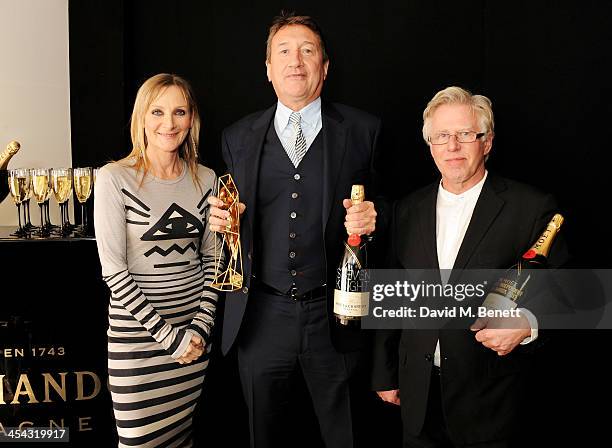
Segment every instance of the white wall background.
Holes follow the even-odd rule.
[[[71,163],[68,16],[68,0],[0,0],[0,103],[0,152],[12,139],[21,142],[21,150],[9,162],[8,169],[21,167],[32,168],[70,167]],[[16,207],[9,195],[0,205],[0,225],[17,225]],[[33,224],[38,224],[39,218],[38,207],[35,201],[31,201],[31,213]],[[51,203],[52,221],[58,223],[57,205],[52,197]]]

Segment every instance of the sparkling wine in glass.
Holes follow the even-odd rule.
[[[35,226],[32,225],[30,215],[30,200],[32,196],[32,190],[33,190],[31,182],[32,182],[32,169],[28,169],[30,176],[30,184],[27,190],[27,194],[25,198],[22,203],[23,216],[24,222],[24,226],[25,230],[29,232],[33,230]]]
[[[54,168],[51,172],[52,183],[54,196],[60,207],[61,222],[60,223],[60,232],[63,236],[70,231],[71,227],[69,220],[68,209],[68,202],[72,192],[72,179],[71,170],[68,168]]]
[[[87,212],[86,203],[92,191],[92,170],[89,166],[85,168],[74,168],[73,170],[74,190],[78,201],[81,207],[81,222],[80,233],[86,236],[88,227],[87,218]]]
[[[50,169],[34,169],[31,171],[32,181],[32,192],[40,210],[40,225],[39,236],[44,237],[49,235],[49,227],[47,222],[46,224],[43,214],[43,206],[51,193],[50,182]]]
[[[17,231],[12,235],[20,237],[24,237],[28,236],[28,232],[22,224],[21,215],[21,206],[30,193],[31,180],[30,175],[30,170],[22,168],[20,169],[15,169],[9,170],[8,175],[9,190],[18,210],[18,220],[19,226]]]
[[[49,203],[52,195],[53,197],[53,185],[51,173],[52,169],[47,169],[49,174],[48,181],[48,187],[45,199],[43,205],[44,214],[45,218],[45,225],[49,231],[57,228],[58,226],[52,224],[50,217]]]

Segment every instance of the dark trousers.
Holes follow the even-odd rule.
[[[359,353],[341,354],[335,350],[330,340],[325,297],[315,298],[303,301],[295,301],[290,298],[252,290],[245,318],[238,342],[238,362],[242,386],[249,412],[251,448],[268,448],[292,446],[292,440],[299,440],[303,425],[294,409],[312,404],[308,403],[293,403],[299,377],[303,378],[317,418],[322,439],[328,448],[353,447],[353,433],[349,382],[357,364]]]
[[[452,442],[448,432],[442,405],[441,388],[439,369],[434,367],[431,377],[427,408],[423,429],[418,436],[413,436],[404,432],[404,448],[493,448],[508,448],[510,442],[506,439],[480,443],[463,445],[457,445]]]

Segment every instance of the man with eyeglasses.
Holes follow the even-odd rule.
[[[512,265],[539,235],[557,209],[553,198],[526,185],[489,173],[484,166],[492,148],[494,123],[490,99],[456,87],[448,87],[435,95],[424,111],[423,135],[442,179],[395,203],[391,230],[390,267],[400,269],[440,269],[441,282],[446,283],[457,269],[505,269]],[[486,321],[477,321],[470,330],[398,330],[377,332],[375,347],[373,382],[378,394],[384,401],[401,406],[405,447],[510,447],[513,431],[520,427],[519,411],[524,400],[525,369],[529,364],[537,336],[537,320],[526,310],[521,310],[520,324],[507,328],[491,328]],[[552,266],[561,265],[568,259],[564,239],[558,238],[548,258]]]

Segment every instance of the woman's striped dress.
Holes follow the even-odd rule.
[[[193,334],[199,335],[207,343],[214,321],[217,293],[209,287],[214,271],[214,235],[206,224],[207,198],[215,182],[214,172],[200,165],[199,173],[202,190],[197,189],[185,163],[181,177],[173,180],[163,180],[148,176],[142,184],[140,174],[123,161],[104,166],[97,176],[95,187],[95,229],[103,276],[111,292],[109,311],[108,350],[109,381],[120,447],[192,447],[191,433],[192,415],[201,391],[208,360],[209,344],[201,358],[194,363],[182,365],[175,360],[185,352]]]

